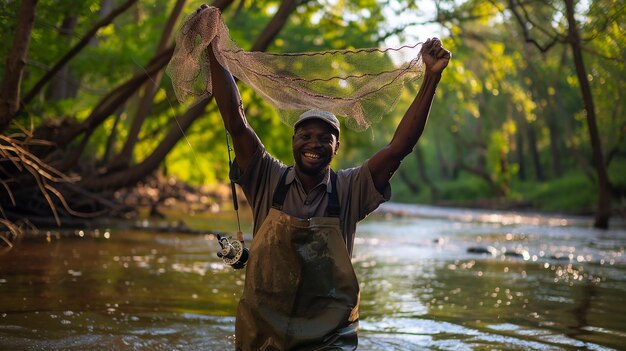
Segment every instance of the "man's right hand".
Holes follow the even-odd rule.
[[[196,10],[196,13],[200,13],[203,10],[209,8],[209,5],[205,4],[201,4]]]
[[[437,73],[441,74],[447,66],[451,57],[451,53],[449,51],[442,47],[442,43],[441,40],[435,37],[436,38],[429,39],[423,44],[420,53],[421,53],[423,62],[425,63],[427,72]]]

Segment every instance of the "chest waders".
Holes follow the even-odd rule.
[[[284,184],[287,172],[285,170],[274,193],[272,208],[252,241],[250,258],[247,267],[244,290],[237,309],[236,330],[236,350],[299,350],[303,351],[324,350],[355,350],[357,345],[359,287],[340,228],[339,205],[336,184],[336,174],[331,171],[332,190],[325,216],[306,219],[300,219],[282,212],[282,206],[290,184]]]

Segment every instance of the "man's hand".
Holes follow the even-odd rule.
[[[425,63],[427,72],[437,73],[441,73],[445,69],[448,64],[451,57],[451,53],[443,47],[440,39],[436,38],[432,38],[427,40],[422,46],[420,53],[421,53],[423,62]]]
[[[196,10],[196,13],[200,13],[201,11],[206,9],[209,8],[209,5],[205,4],[201,4]]]
[[[218,33],[219,22],[222,21],[220,11],[218,8],[205,4],[201,4],[185,24],[185,30],[191,32],[191,34],[185,33],[188,46],[191,48],[195,47],[196,43],[196,34],[200,36],[202,44],[210,44]]]

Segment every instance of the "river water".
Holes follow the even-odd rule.
[[[601,350],[626,349],[626,230],[623,223],[606,232],[590,229],[588,218],[536,215],[387,204],[383,208],[386,212],[372,215],[358,226],[353,261],[361,286],[359,350]],[[233,350],[234,312],[243,284],[243,273],[223,266],[216,256],[217,248],[215,237],[210,234],[188,234],[97,228],[60,233],[43,231],[37,236],[22,240],[14,249],[0,257],[0,350]],[[196,228],[235,228],[234,222],[222,215],[207,217],[189,217],[184,220]]]

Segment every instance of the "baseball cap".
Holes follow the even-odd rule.
[[[339,133],[340,131],[340,124],[336,116],[330,112],[316,109],[311,109],[301,114],[297,120],[294,125],[294,131],[302,122],[313,119],[317,119],[327,123],[328,124]]]

